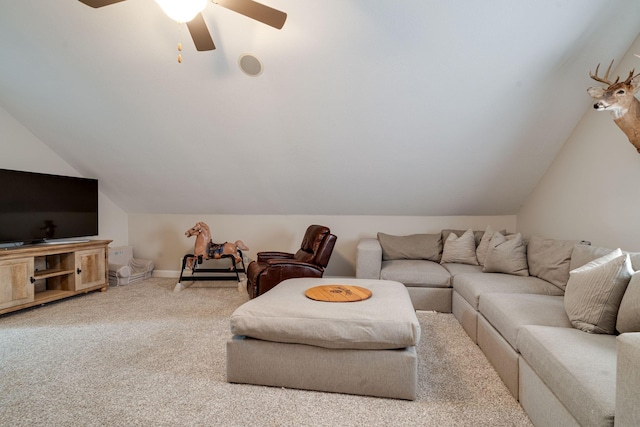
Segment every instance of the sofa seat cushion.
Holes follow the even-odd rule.
[[[354,279],[338,279],[296,278],[283,281],[269,291],[243,304],[232,313],[230,321],[231,331],[234,335],[239,335],[267,341],[302,344],[326,348],[379,350],[412,347],[418,344],[420,336],[420,326],[407,290],[402,283],[389,281]],[[316,301],[306,297],[304,292],[309,288],[329,284],[339,284],[360,286],[370,290],[373,296],[365,300],[354,302],[328,302]]]
[[[441,265],[449,272],[452,277],[458,274],[467,273],[482,273],[483,266],[477,265],[454,263],[445,263]]]
[[[480,295],[487,293],[519,293],[549,295],[563,295],[563,291],[552,284],[536,277],[530,276],[518,276],[500,273],[485,273],[479,274],[471,273],[455,275],[452,280],[454,290],[462,297],[477,311],[479,302]]]
[[[449,272],[441,265],[433,261],[421,260],[389,260],[382,262],[380,277],[383,280],[391,280],[400,282],[407,286],[418,287],[450,287],[451,281]]]
[[[617,360],[615,336],[587,333],[578,329],[543,326],[523,326],[518,335],[517,344],[523,358],[579,423],[584,426],[600,426],[613,425],[616,394],[616,370]]]
[[[617,364],[616,387],[616,405],[615,422],[616,426],[632,426],[637,425],[640,418],[640,405],[638,405],[638,384],[640,384],[640,369],[637,362],[640,361],[640,333],[625,333],[617,337]]]
[[[562,296],[539,295],[535,294],[487,293],[480,296],[479,311],[484,317],[508,342],[517,352],[517,336],[522,326],[531,325],[553,326],[571,328],[571,323],[566,313]]]

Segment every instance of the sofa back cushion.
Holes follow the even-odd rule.
[[[575,245],[572,253],[570,265],[570,270],[572,270],[582,266],[589,262],[614,251],[614,249],[602,247],[592,246],[589,244],[580,243]],[[629,254],[632,267],[634,271],[640,271],[640,252],[628,252],[623,250],[622,253],[626,253]]]
[[[404,236],[398,236],[381,233],[377,234],[382,250],[382,258],[384,261],[391,260],[409,259],[418,260],[429,260],[439,262],[442,250],[442,237],[441,233],[433,234],[416,234]]]
[[[640,332],[640,272],[636,272],[632,277],[625,292],[620,305],[617,319],[616,328],[620,333],[633,332]]]
[[[565,309],[572,324],[575,328],[591,333],[614,334],[616,327],[616,321],[620,304],[633,272],[628,254],[623,254],[619,248],[612,252],[571,271],[565,292]]]
[[[614,249],[607,248],[588,245],[586,244],[576,244],[572,253],[570,264],[570,271],[583,266],[588,263],[610,253],[614,251]]]
[[[529,274],[547,281],[564,290],[569,279],[570,265],[572,255],[576,242],[571,240],[556,240],[533,235],[529,241],[527,248],[527,257]]]

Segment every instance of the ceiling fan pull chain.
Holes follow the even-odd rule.
[[[181,56],[182,48],[181,37],[182,33],[181,29],[182,27],[182,23],[180,22],[178,22],[178,40],[177,47],[178,53],[177,57],[178,63],[182,63],[182,54]]]

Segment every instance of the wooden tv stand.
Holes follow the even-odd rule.
[[[0,314],[6,313],[96,290],[106,291],[108,284],[108,247],[110,240],[91,241],[60,244],[50,244],[32,245],[13,248],[0,249]]]

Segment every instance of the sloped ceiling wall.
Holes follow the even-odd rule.
[[[131,0],[96,10],[75,1],[0,0],[0,105],[83,175],[100,179],[103,192],[128,213],[155,213],[373,215],[515,215],[591,102],[585,91],[591,83],[587,73],[598,63],[622,57],[640,29],[640,2],[633,0],[597,1],[408,1],[270,0],[264,3],[289,13],[285,27],[279,31],[210,3],[203,14],[218,48],[212,52],[195,52],[187,31],[167,18],[153,0]],[[258,77],[246,77],[236,65],[240,53],[251,52],[264,62],[264,72]],[[182,65],[175,60],[178,40],[184,45]]]

